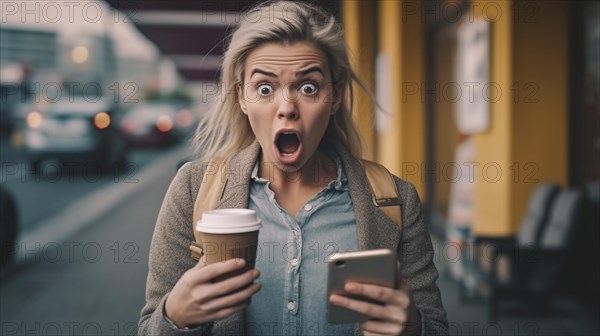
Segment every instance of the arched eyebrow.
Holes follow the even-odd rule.
[[[300,76],[304,76],[312,72],[317,72],[321,73],[322,76],[324,76],[323,72],[319,66],[314,66],[307,69],[296,72],[296,76],[298,77]]]
[[[254,69],[253,69],[250,75],[251,78],[254,74],[262,74],[269,77],[277,77],[274,73],[264,70],[256,68]]]

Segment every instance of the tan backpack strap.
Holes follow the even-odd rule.
[[[194,205],[192,228],[194,234],[195,240],[190,247],[193,259],[199,260],[202,256],[202,242],[200,236],[195,229],[196,224],[201,218],[204,211],[215,209],[217,204],[221,198],[227,181],[227,177],[225,173],[227,162],[227,160],[223,158],[214,158],[207,165]]]
[[[401,229],[402,227],[402,214],[400,196],[396,184],[392,175],[387,168],[380,164],[372,161],[365,160],[361,160],[365,169],[365,172],[371,188],[373,197],[373,203],[378,207]]]

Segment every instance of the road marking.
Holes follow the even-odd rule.
[[[137,183],[126,183],[110,184],[73,203],[53,217],[49,218],[28,231],[20,233],[15,251],[14,262],[19,263],[38,258],[44,246],[49,243],[58,244],[65,242],[78,231],[84,229],[127,198],[132,197],[159,178],[167,171],[176,169],[176,162],[184,158],[187,152],[187,146],[180,146],[169,151],[140,171],[136,177]]]

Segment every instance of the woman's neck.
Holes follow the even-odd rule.
[[[317,152],[300,170],[293,172],[285,172],[275,165],[262,162],[259,169],[259,176],[270,181],[270,189],[274,192],[277,203],[291,215],[295,217],[300,209],[319,192],[325,188],[331,181],[336,179],[337,175],[337,168],[335,162],[325,154]]]
[[[296,190],[309,188],[311,189],[317,187],[322,188],[337,178],[337,168],[335,162],[321,150],[317,150],[313,156],[303,167],[296,171],[285,171],[281,169],[274,163],[265,163],[261,156],[258,175],[261,177],[270,181],[273,190]]]

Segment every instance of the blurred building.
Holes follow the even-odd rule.
[[[570,285],[583,296],[596,293],[590,300],[597,300],[598,289],[594,284],[599,280],[597,267],[590,275],[589,266],[596,265],[598,252],[588,251],[598,233],[600,202],[600,7],[599,1],[463,1],[459,0],[405,1],[343,1],[341,12],[357,71],[377,96],[381,108],[375,108],[365,93],[358,95],[356,116],[367,144],[367,155],[383,163],[398,175],[414,183],[425,204],[428,222],[440,238],[446,235],[453,187],[466,176],[472,193],[470,200],[469,230],[475,236],[506,237],[516,235],[533,189],[542,182],[555,182],[566,188],[577,188],[585,194],[588,206],[577,243],[581,248],[573,264],[572,279],[587,273],[584,280]],[[460,146],[467,138],[470,143],[467,162],[455,159]]]
[[[147,87],[151,82],[160,80],[157,68],[161,57],[156,47],[145,38],[123,14],[110,8],[105,2],[96,0],[83,3],[69,3],[36,1],[3,3],[3,13],[0,28],[0,69],[19,67],[23,69],[24,74],[20,80],[29,82],[28,91],[37,96],[35,100],[53,100],[54,96],[46,97],[45,87],[50,85],[59,87],[65,83],[70,82],[70,88],[56,94],[80,94],[84,91],[93,96],[116,95],[121,103],[128,103],[124,97],[128,97],[132,102],[143,99]]]
[[[40,70],[57,68],[59,61],[59,49],[58,36],[56,32],[48,30],[34,29],[30,27],[7,27],[3,25],[0,30],[0,67],[6,66],[12,64],[26,64]]]

